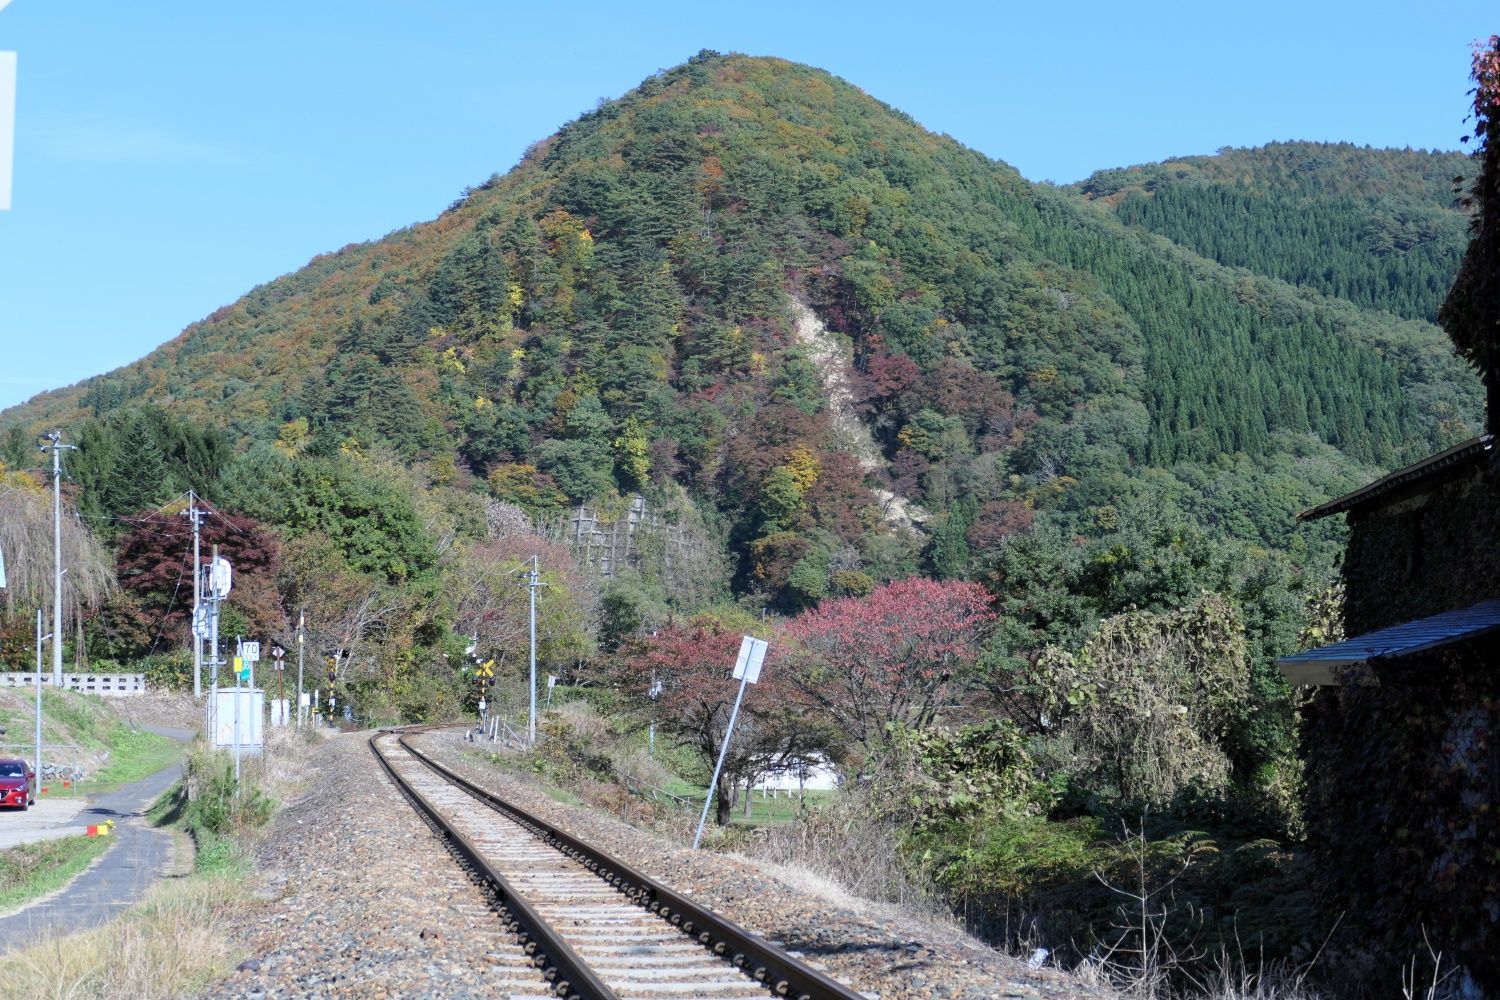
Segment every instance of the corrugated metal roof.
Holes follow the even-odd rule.
[[[1298,520],[1312,520],[1342,512],[1371,503],[1403,487],[1415,486],[1426,480],[1439,478],[1441,474],[1455,472],[1474,463],[1491,452],[1494,446],[1494,436],[1486,434],[1462,443],[1408,467],[1396,471],[1359,489],[1298,514]]]
[[[1336,643],[1279,658],[1276,663],[1290,683],[1297,684],[1336,684],[1335,673],[1376,661],[1404,656],[1476,637],[1500,629],[1500,599],[1490,599],[1465,608],[1382,629]]]

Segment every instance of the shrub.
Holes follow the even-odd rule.
[[[144,673],[148,690],[186,691],[191,689],[193,678],[193,661],[190,653],[180,650],[175,650],[170,652],[155,654],[149,656],[140,661],[139,668]]]
[[[1221,596],[1205,594],[1186,609],[1161,613],[1134,611],[1105,620],[1076,655],[1050,646],[1035,664],[1032,682],[1041,690],[1054,746],[1064,751],[1055,757],[1056,770],[1072,774],[1079,787],[1104,805],[1145,806],[1158,810],[1203,797],[1222,798],[1229,786],[1232,765],[1226,747],[1237,710],[1249,694],[1245,629],[1234,607]]]
[[[237,789],[232,759],[226,754],[199,748],[188,758],[185,781],[186,806],[183,820],[196,837],[206,834],[219,837],[264,824],[271,814],[274,804],[256,785],[253,780],[243,780]],[[242,778],[253,773],[253,769],[242,768]]]

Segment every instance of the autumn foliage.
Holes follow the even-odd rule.
[[[188,518],[176,513],[154,512],[129,519],[130,529],[121,540],[115,568],[122,587],[133,593],[156,626],[154,634],[168,646],[186,642],[193,602],[192,531]],[[200,555],[206,565],[215,545],[235,569],[234,585],[226,605],[243,614],[251,636],[270,635],[284,630],[285,619],[276,585],[280,553],[280,541],[253,519],[211,511],[202,518]]]
[[[1487,387],[1490,433],[1500,429],[1500,145],[1493,134],[1496,121],[1500,119],[1500,36],[1491,36],[1487,42],[1476,45],[1472,64],[1474,136],[1480,141],[1475,156],[1481,164],[1469,198],[1475,209],[1471,239],[1457,277],[1439,317],[1461,355],[1477,368]]]
[[[671,623],[649,636],[639,636],[623,644],[608,664],[612,682],[643,706],[663,732],[700,752],[707,761],[718,758],[740,682],[730,676],[743,637],[713,616],[704,614],[683,623]],[[717,822],[727,824],[734,782],[795,765],[830,742],[826,725],[805,710],[808,706],[784,670],[766,667],[756,684],[748,684],[718,787]],[[660,694],[654,701],[649,697],[653,683],[660,683]]]
[[[829,600],[789,622],[783,631],[793,683],[806,699],[838,724],[849,744],[867,753],[883,740],[888,721],[913,729],[925,728],[958,696],[962,671],[975,662],[993,617],[988,593],[977,584],[912,578],[882,585],[867,596]]]

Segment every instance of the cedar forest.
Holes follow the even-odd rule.
[[[694,774],[718,750],[732,689],[722,675],[744,630],[773,640],[767,680],[746,705],[754,734],[736,742],[719,803],[724,823],[733,782],[822,753],[853,775],[839,807],[896,830],[904,868],[989,936],[1014,943],[1037,927],[1052,948],[1106,934],[1117,900],[1092,877],[1128,861],[1120,825],[1147,826],[1145,863],[1161,874],[1192,862],[1177,891],[1215,941],[1255,941],[1271,957],[1305,961],[1326,931],[1300,879],[1296,700],[1273,659],[1338,633],[1340,524],[1298,524],[1296,513],[1481,431],[1484,392],[1435,321],[1462,258],[1471,216],[1457,195],[1476,169],[1467,155],[1292,142],[1102,172],[1069,188],[1035,184],[822,71],[779,60],[703,52],[537,142],[515,168],[467,190],[435,220],[327,254],[220,309],[140,361],[0,414],[0,498],[8,547],[50,546],[50,504],[33,434],[58,425],[80,450],[67,456],[68,546],[81,571],[68,584],[70,661],[100,669],[143,662],[155,682],[184,684],[191,587],[185,492],[205,498],[204,548],[217,544],[238,569],[223,631],[289,642],[300,610],[340,695],[368,721],[445,719],[474,708],[464,645],[472,634],[513,686],[525,668],[525,601],[513,574],[536,553],[544,572],[539,649],[544,668],[630,729],[662,679],[658,716]],[[569,538],[571,510],[618,520],[636,495],[680,545],[643,533],[635,556],[604,577]],[[24,670],[44,579],[15,578],[0,623],[0,659]],[[802,309],[821,322],[825,352],[800,331]]]

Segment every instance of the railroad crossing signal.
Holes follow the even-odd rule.
[[[495,661],[492,658],[481,663],[476,666],[476,676],[483,678],[492,678],[494,675],[494,665]]]

